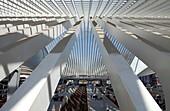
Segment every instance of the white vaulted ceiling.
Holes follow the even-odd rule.
[[[142,109],[139,111],[160,111],[160,109],[155,102],[137,76],[138,74],[143,76],[143,72],[150,72],[158,74],[159,77],[164,90],[166,100],[166,106],[169,111],[170,107],[169,73],[170,71],[169,67],[170,61],[169,57],[170,51],[170,0],[0,0],[0,81],[12,74],[16,70],[20,70],[21,66],[28,66],[33,71],[25,83],[13,97],[2,110],[5,111],[12,110],[19,111],[23,111],[23,107],[28,110],[34,109],[41,111],[47,108],[52,97],[52,92],[54,92],[60,78],[64,77],[81,79],[84,78],[94,79],[98,78],[103,79],[110,79],[115,92],[116,96],[120,102],[121,111],[125,111],[129,107],[129,111],[133,111],[137,109]],[[30,99],[30,103],[28,107],[25,107],[27,99],[28,97]],[[42,97],[45,99],[44,104],[38,101],[42,101]],[[141,61],[144,66],[146,63],[146,67],[141,67]],[[134,72],[131,70],[130,65],[134,68]],[[44,98],[44,95],[48,95],[48,98]],[[32,94],[36,94],[34,98]],[[126,101],[124,101],[126,96]]]
[[[139,17],[160,18],[169,18],[170,12],[170,6],[169,8],[170,1],[168,0],[1,0],[0,3],[0,15],[1,17],[6,16],[38,16],[43,17],[41,16],[69,17],[78,16],[76,17],[86,16],[97,17],[95,16],[101,17],[105,16],[109,17],[113,16],[114,17]]]

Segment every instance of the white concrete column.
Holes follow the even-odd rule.
[[[14,70],[20,66],[23,63],[31,57],[37,52],[44,47],[53,40],[55,40],[51,38],[55,38],[53,34],[53,28],[57,28],[57,26],[53,26],[53,27],[48,28],[50,29],[43,30],[43,32],[35,34],[26,38],[19,41],[17,41],[11,44],[6,47],[2,48],[0,51],[2,51],[0,57],[1,62],[0,63],[0,70],[1,74],[0,76],[0,80],[7,76],[8,75]],[[69,28],[73,25],[71,24],[68,19],[68,22],[64,22],[63,24]],[[29,32],[31,34],[30,28],[28,29],[30,30],[26,32]],[[6,39],[7,40],[10,38]],[[57,35],[56,36],[57,38]]]
[[[158,105],[147,90],[143,84],[139,79],[133,72],[131,68],[124,58],[114,50],[111,48],[115,48],[114,47],[109,41],[105,42],[106,50],[105,48],[102,43],[99,37],[105,41],[106,37],[104,40],[104,34],[101,30],[97,29],[97,33],[93,26],[92,25],[92,30],[94,34],[95,39],[98,44],[98,45],[100,48],[101,53],[103,60],[103,62],[106,66],[109,76],[114,92],[118,101],[119,106],[121,111],[161,111],[160,107]],[[110,55],[108,53],[109,51]]]
[[[8,102],[4,104],[4,105],[0,110],[1,111],[47,111],[49,105],[52,97],[59,81],[60,79],[61,65],[65,62],[69,56],[69,55],[74,44],[77,39],[79,31],[80,31],[80,27],[74,26],[65,36],[52,51],[51,53],[47,55],[47,56],[36,68],[32,73],[30,76],[14,94],[9,100]],[[76,30],[77,28],[77,32]]]
[[[110,34],[118,40],[126,47],[135,55],[146,64],[148,65],[148,67],[152,69],[157,74],[162,85],[163,90],[165,98],[166,110],[168,111],[170,108],[170,91],[169,87],[170,81],[170,73],[169,75],[170,70],[169,66],[170,62],[170,58],[167,54],[156,49],[141,41],[140,39],[136,38],[133,37],[121,31],[112,25],[107,23],[106,21],[99,19],[97,19],[98,24]]]

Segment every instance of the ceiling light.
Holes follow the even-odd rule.
[[[156,32],[151,32],[154,34],[158,35],[162,35],[162,33]]]
[[[140,39],[135,35],[131,35],[133,38],[138,39]]]
[[[169,39],[170,37],[166,35],[164,35],[162,36]]]
[[[144,28],[145,31],[150,32],[153,30],[145,29]]]

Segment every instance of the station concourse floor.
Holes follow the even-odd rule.
[[[111,101],[103,94],[97,89],[99,88],[96,88],[96,95],[99,96],[97,97],[102,99],[97,99],[92,97],[93,94],[94,96],[94,93],[91,88],[92,87],[88,87],[87,85],[87,93],[88,107],[88,111],[119,111],[114,103]],[[50,107],[49,105],[48,111],[59,111],[59,107],[60,108],[62,103],[63,103],[69,98],[72,93],[76,88],[76,87],[72,89],[72,86],[68,86],[67,88],[66,86],[66,91],[63,93],[62,94],[64,97],[63,101],[57,101],[51,100]]]

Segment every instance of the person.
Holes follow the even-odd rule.
[[[156,96],[155,100],[159,106],[159,100]]]

